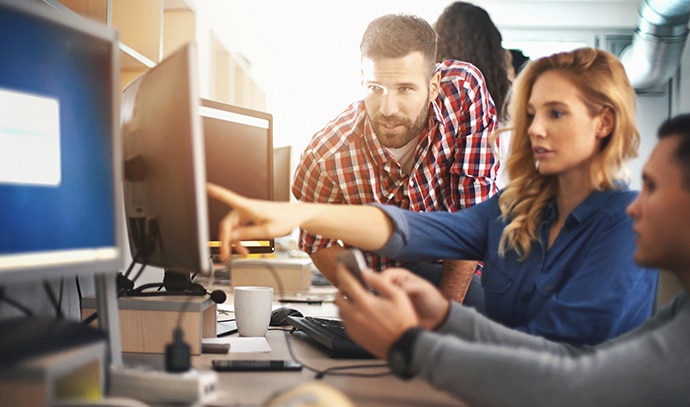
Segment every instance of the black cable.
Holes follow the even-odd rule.
[[[216,337],[223,337],[228,336],[233,334],[238,333],[238,329],[236,328],[225,331],[217,334]]]
[[[93,312],[92,314],[82,320],[81,323],[84,325],[88,325],[92,322],[96,320],[98,316],[97,313],[98,312]]]
[[[128,268],[125,272],[124,275],[125,277],[129,277],[129,275],[131,272],[139,257],[140,253],[141,252],[137,251],[130,264]]]
[[[63,313],[61,308],[57,301],[57,300],[48,283],[48,282],[44,281],[43,284],[44,289],[48,295],[49,299],[51,302],[56,311],[56,317],[60,319],[63,318]]]
[[[281,330],[285,332],[286,338],[286,342],[290,356],[294,360],[302,364],[303,367],[317,374],[314,378],[320,379],[327,375],[349,376],[356,377],[378,377],[392,374],[386,363],[356,365],[331,367],[324,370],[320,370],[310,366],[299,360],[295,356],[289,339],[288,334],[296,331],[295,327],[290,330],[280,328],[275,330]],[[242,265],[255,265],[264,266],[271,273],[277,284],[280,298],[282,298],[284,292],[282,280],[274,266],[270,262],[258,260],[253,261],[242,261]],[[367,368],[379,368],[377,367],[386,368],[386,372],[370,373],[348,373],[334,372],[338,370],[347,370]],[[236,330],[230,330],[217,335],[218,337],[230,335],[237,332]],[[229,272],[231,272],[233,259],[232,259],[225,264]]]
[[[132,283],[136,282],[141,275],[147,265],[147,263],[142,263],[139,269],[133,278],[131,279]]]
[[[139,257],[139,253],[136,253],[127,270],[125,273],[118,273],[117,277],[116,290],[117,288],[116,297],[118,298],[122,297],[125,293],[133,287],[135,281],[141,274],[144,269],[147,265],[147,263],[142,263],[138,271],[133,280],[131,280],[127,277],[136,264],[136,258]],[[98,314],[95,310],[92,314],[82,320],[81,323],[87,325],[94,321],[98,318]],[[81,306],[81,299],[82,295],[77,276],[77,287],[80,299],[80,308]]]
[[[160,291],[164,287],[164,283],[160,282],[161,283],[147,283],[139,286],[132,290],[128,290],[123,296],[139,296],[139,294],[145,294],[143,290],[152,289],[156,289],[155,295],[161,294],[156,291]]]
[[[165,349],[165,368],[167,372],[185,372],[191,369],[191,348],[184,340],[184,332],[182,328],[182,318],[191,301],[191,296],[185,300],[180,309],[175,327],[173,331],[173,339],[172,343],[168,344]]]
[[[287,348],[291,358],[301,364],[305,368],[315,373],[315,379],[319,380],[327,375],[338,376],[344,376],[368,378],[369,377],[380,377],[392,374],[386,362],[375,364],[370,363],[368,364],[353,365],[343,366],[335,366],[320,370],[310,366],[297,359],[293,351],[291,341],[287,338],[298,329],[293,328],[289,330],[284,329]],[[339,370],[346,370],[363,369],[366,368],[386,368],[386,372],[368,373],[359,373],[335,372]]]
[[[64,278],[60,278],[59,285],[59,287],[58,304],[60,311],[62,308],[63,301],[64,295]]]
[[[5,293],[5,287],[0,285],[0,301],[8,304],[14,307],[25,314],[25,315],[30,317],[34,315],[33,311],[27,307],[15,300],[9,297]]]
[[[335,366],[327,368],[321,371],[320,376],[318,374],[316,378],[319,379],[327,375],[336,376],[363,377],[363,378],[374,377],[381,377],[391,375],[392,373],[390,369],[386,363],[379,363],[377,364],[365,364],[359,365],[339,366]],[[360,368],[384,368],[387,370],[384,372],[372,373],[357,373],[335,372],[339,370],[362,369]]]
[[[133,289],[134,285],[133,281],[128,278],[128,276],[131,271],[136,263],[134,258],[130,263],[129,267],[125,273],[117,273],[116,287],[117,291],[116,295],[118,298],[122,296],[122,294],[128,290]]]
[[[347,376],[356,377],[379,377],[392,374],[386,363],[354,365],[344,366],[336,366],[321,370],[312,367],[297,359],[292,348],[291,342],[288,338],[289,334],[295,332],[297,328],[287,329],[280,328],[270,329],[268,330],[280,330],[285,332],[286,344],[291,358],[301,364],[306,369],[315,373],[315,379],[321,379],[327,375]],[[259,260],[255,261],[243,261],[242,265],[258,265],[266,267],[272,275],[275,280],[278,287],[279,295],[281,299],[284,292],[282,281],[274,266],[269,262]],[[385,368],[386,372],[368,373],[354,373],[336,372],[342,370],[364,369],[362,368]],[[232,329],[216,335],[218,337],[228,336],[237,333],[237,329]],[[232,259],[225,264],[230,273],[232,264]],[[228,322],[233,320],[221,321]]]
[[[83,309],[82,301],[83,297],[80,285],[79,276],[75,276],[75,284],[78,296],[79,307],[79,311]]]

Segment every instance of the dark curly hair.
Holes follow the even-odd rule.
[[[486,84],[498,111],[499,120],[504,121],[506,111],[505,107],[507,96],[511,86],[508,76],[508,51],[502,47],[502,36],[485,10],[472,4],[464,2],[455,2],[448,6],[439,17],[435,24],[435,29],[439,37],[436,59],[438,63],[446,59],[455,59],[471,63],[479,69],[484,76]]]

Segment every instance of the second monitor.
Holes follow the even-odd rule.
[[[199,111],[202,118],[204,133],[207,181],[224,187],[249,198],[273,200],[273,118],[271,114],[205,99],[202,99]],[[208,199],[209,223],[209,243],[213,254],[218,253],[219,241],[219,222],[227,215],[229,208],[218,200]],[[274,239],[241,242],[252,253],[272,253],[275,249]]]

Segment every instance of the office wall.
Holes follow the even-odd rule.
[[[311,135],[349,103],[359,97],[359,61],[358,44],[367,23],[378,15],[390,12],[406,12],[420,15],[433,23],[449,2],[436,0],[424,2],[410,1],[387,2],[383,1],[368,2],[362,7],[330,4],[326,7],[316,0],[295,2],[253,1],[236,1],[237,12],[228,14],[222,36],[229,42],[228,46],[247,56],[252,63],[253,74],[267,91],[267,107],[275,116],[275,139],[277,144],[293,144],[299,152]],[[601,43],[607,33],[632,33],[638,21],[639,1],[504,1],[480,0],[474,2],[486,9],[503,32],[505,40],[517,40],[555,38],[565,41],[580,41],[593,46]],[[690,65],[689,54],[685,52],[682,66],[672,86],[661,93],[640,95],[638,121],[643,136],[640,158],[630,163],[631,179],[635,188],[639,187],[639,172],[654,143],[654,132],[659,123],[670,114],[690,110],[690,102],[679,96],[690,91],[690,82],[683,79]]]
[[[282,0],[208,0],[198,4],[198,15],[207,18],[215,33],[228,49],[241,54],[250,61],[252,75],[266,91],[267,110],[275,115],[275,145],[294,145],[299,152],[312,135],[352,101],[360,97],[359,78],[359,41],[367,23],[381,14],[402,12],[419,15],[432,23],[451,1],[442,0],[356,1],[338,3],[309,0],[286,1]],[[476,0],[472,2],[485,8],[508,40],[531,37],[542,38],[576,39],[591,43],[597,33],[632,33],[638,21],[638,10],[642,0],[597,1],[593,0],[544,0],[536,1],[502,0]],[[640,103],[640,124],[653,129],[668,113],[661,108],[669,103],[660,103],[658,96],[642,96]],[[676,85],[687,94],[690,84],[683,82],[682,72]],[[675,101],[678,110],[689,110],[689,101]],[[683,66],[684,72],[690,64],[686,51]]]

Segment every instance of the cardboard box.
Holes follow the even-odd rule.
[[[266,286],[274,288],[274,293],[285,293],[308,292],[311,286],[311,271],[312,263],[310,258],[280,258],[274,258],[254,259],[250,258],[233,260],[230,272],[230,280],[231,288],[239,286]]]
[[[118,299],[119,316],[122,347],[122,352],[143,353],[165,353],[166,345],[172,342],[173,331],[178,324],[183,329],[184,339],[190,346],[191,355],[201,355],[201,338],[216,338],[216,304],[207,296],[155,296],[153,297],[123,297]],[[82,314],[84,318],[96,310],[95,297],[87,297],[82,300]]]

